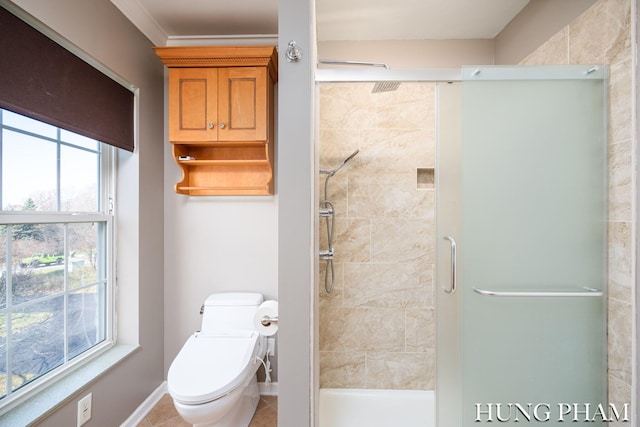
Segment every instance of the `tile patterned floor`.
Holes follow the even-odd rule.
[[[169,395],[165,394],[161,399],[137,427],[192,427],[191,424],[186,423],[178,414]],[[250,427],[277,427],[277,396],[261,396],[256,412],[249,426]]]

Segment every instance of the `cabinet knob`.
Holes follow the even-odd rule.
[[[225,128],[225,124],[224,123],[220,123],[219,126],[222,130],[223,129]]]
[[[211,129],[215,128],[214,127],[214,123],[213,122],[209,122],[208,124],[208,128]]]

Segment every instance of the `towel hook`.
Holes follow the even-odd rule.
[[[288,62],[297,62],[302,58],[303,54],[302,49],[298,47],[295,41],[291,40],[290,42],[289,40],[288,46],[286,52],[286,58]]]

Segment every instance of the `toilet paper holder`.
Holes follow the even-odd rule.
[[[278,317],[271,317],[266,315],[264,316],[263,316],[261,320],[261,324],[266,327],[270,326],[272,323],[277,325],[278,323]]]

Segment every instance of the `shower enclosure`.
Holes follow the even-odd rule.
[[[370,93],[379,73],[364,73],[352,83],[320,83],[320,163],[332,165],[357,148],[359,161],[335,176],[330,193],[338,208],[332,242],[335,246],[335,288],[330,295],[320,289],[320,388],[434,391],[440,427],[531,422],[564,425],[589,411],[590,425],[598,425],[597,405],[607,405],[606,368],[606,217],[605,68],[584,66],[526,68],[481,67],[462,70],[459,78],[408,76],[396,92]],[[320,286],[328,273],[320,265]],[[426,425],[418,418],[405,425]],[[328,244],[320,232],[320,249]],[[423,179],[435,170],[435,181]],[[320,214],[331,206],[320,204]]]
[[[571,66],[563,67],[473,68],[463,70],[463,85],[441,87],[442,114],[453,113],[462,119],[443,125],[439,141],[438,186],[438,359],[437,390],[439,426],[460,426],[498,421],[502,425],[519,425],[523,422],[543,422],[550,426],[580,421],[599,426],[610,418],[606,387],[606,206],[605,69],[595,66]]]

